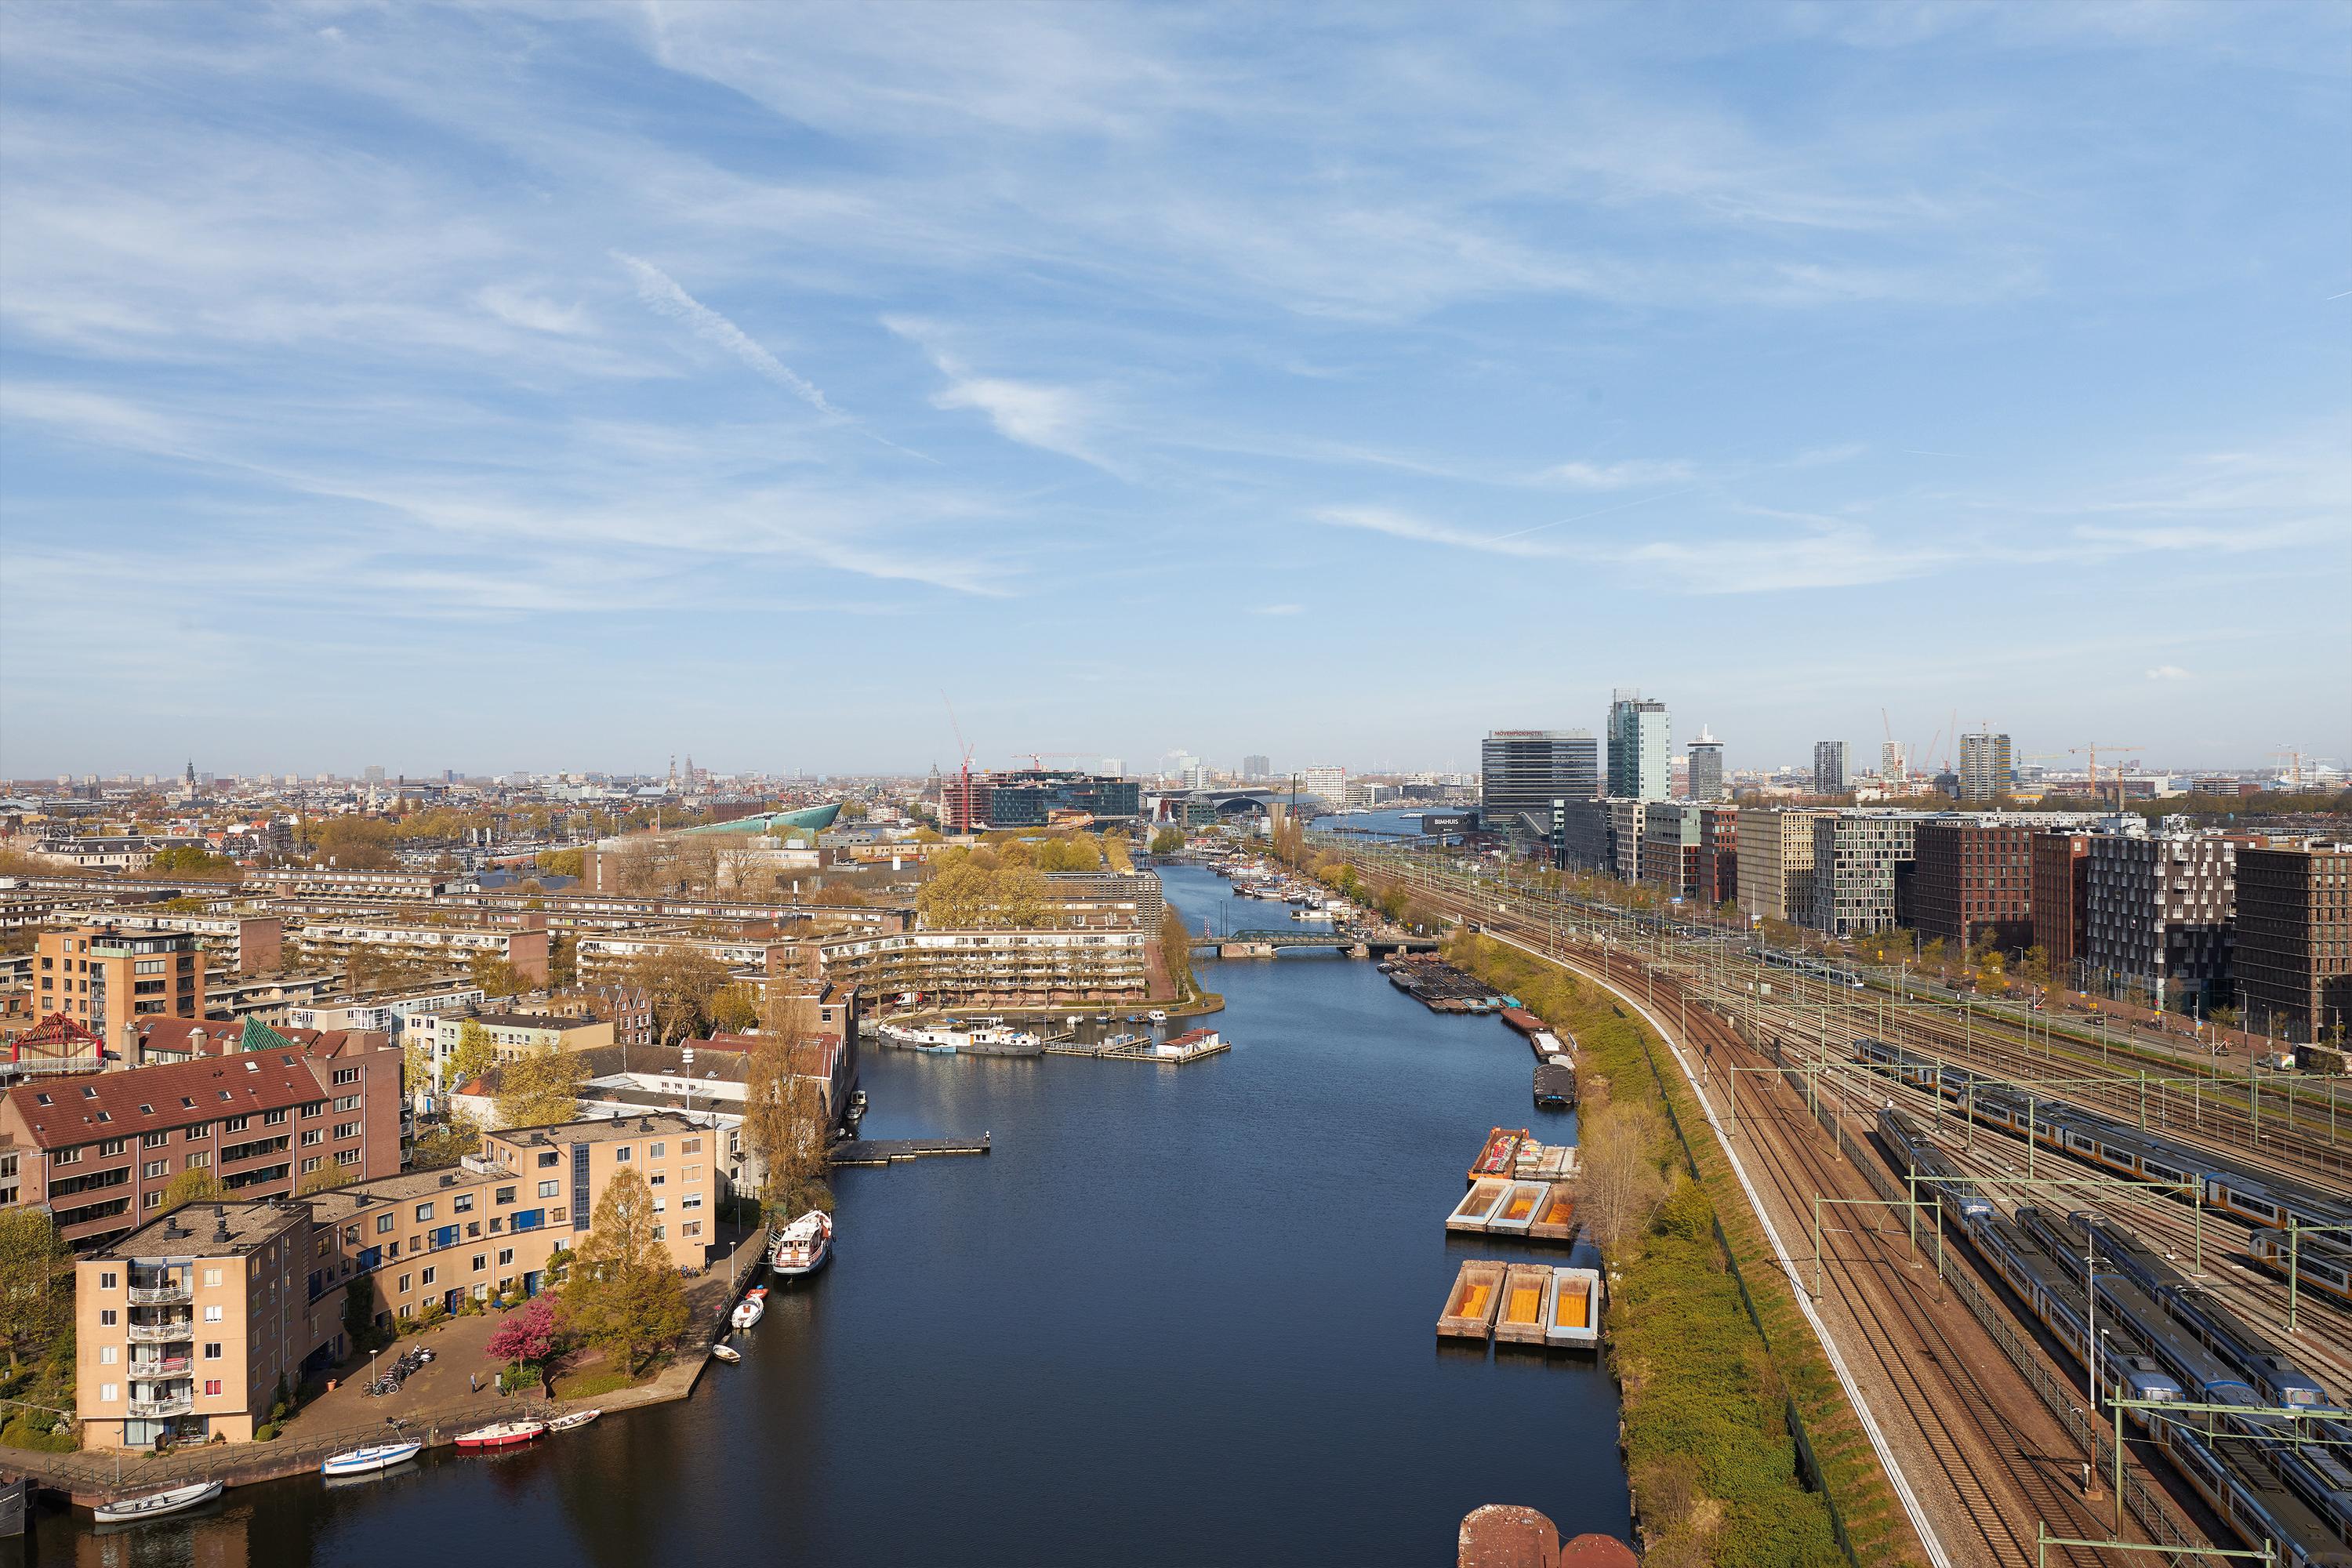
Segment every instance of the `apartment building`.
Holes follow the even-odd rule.
[[[2022,949],[2033,943],[2032,859],[2035,829],[2024,820],[1958,816],[1923,819],[1917,823],[1910,894],[1910,922],[1923,937],[1967,945],[1987,936],[2002,950]]]
[[[2014,793],[2015,782],[2011,736],[2006,733],[1986,733],[1962,734],[1958,771],[1958,800],[1970,803],[1985,803]]]
[[[1840,741],[1823,741],[1814,743],[1812,789],[1815,795],[1826,796],[1846,794],[1850,778],[1847,742]]]
[[[453,1169],[392,1174],[292,1201],[241,1199],[185,1208],[128,1233],[77,1266],[78,1403],[85,1447],[144,1447],[167,1435],[178,1441],[248,1440],[271,1405],[281,1373],[289,1385],[346,1357],[345,1303],[353,1288],[366,1289],[368,1316],[381,1327],[518,1289],[536,1294],[555,1248],[581,1247],[598,1203],[619,1171],[640,1171],[653,1192],[659,1238],[680,1270],[699,1271],[714,1241],[721,1152],[709,1121],[665,1110],[486,1134],[482,1152]]]
[[[1700,734],[1692,742],[1688,751],[1686,793],[1691,800],[1703,804],[1717,802],[1727,798],[1723,771],[1723,744],[1703,725]]]
[[[1671,719],[1664,702],[1642,698],[1637,689],[1620,689],[1612,692],[1606,730],[1606,796],[1642,802],[1667,799],[1671,793]],[[1626,868],[1619,873],[1631,881],[1634,870]]]
[[[2352,1018],[2352,843],[2308,841],[2241,847],[2236,855],[2234,975],[2240,1009],[2249,1026],[2298,1042],[2340,1043]]]
[[[1545,825],[1552,824],[1554,801],[1589,801],[1600,797],[1598,742],[1589,731],[1522,730],[1491,731],[1481,742],[1480,819],[1489,832],[1508,835],[1525,816]]]
[[[41,932],[37,942],[33,1010],[40,1016],[60,1014],[111,1042],[125,1021],[142,1016],[203,1016],[206,1010],[205,962],[197,937],[184,932],[126,931],[110,923],[77,925]]]
[[[1613,797],[1603,802],[1609,828],[1610,868],[1620,880],[1631,882],[1640,879],[1641,845],[1647,816],[1647,799]]]
[[[325,1030],[357,1029],[383,1033],[395,1044],[404,1044],[412,1025],[422,1032],[419,1037],[429,1038],[436,1032],[439,1016],[484,1008],[488,999],[484,990],[468,983],[439,985],[401,994],[338,997],[289,1008],[287,1023],[296,1028]]]
[[[340,869],[332,868],[296,868],[248,871],[242,879],[245,889],[268,896],[301,896],[335,895],[356,898],[422,901],[434,899],[455,885],[442,873],[386,870]]]
[[[1804,923],[1811,920],[1814,863],[1813,820],[1823,813],[1806,809],[1771,808],[1745,812],[1740,822],[1737,847],[1737,895],[1742,912],[1752,919]]]
[[[300,1284],[310,1237],[310,1212],[304,1205],[239,1201],[184,1208],[140,1226],[76,1264],[77,1409],[85,1448],[146,1448],[158,1442],[249,1441],[276,1399],[280,1379],[292,1387],[320,1327]]]
[[[1670,900],[1696,899],[1704,842],[1702,808],[1693,804],[1678,802],[1651,802],[1644,806],[1641,838],[1637,853],[1641,881],[1655,887]]]
[[[1891,929],[1896,924],[1895,900],[1897,868],[1914,858],[1917,817],[1906,814],[1842,811],[1819,815],[1811,822],[1813,843],[1811,915],[1803,923],[1842,940]]]
[[[1697,899],[1712,909],[1737,900],[1738,889],[1739,806],[1717,805],[1702,807]]]
[[[2032,879],[2031,911],[2034,942],[2042,947],[2053,979],[2070,980],[2084,952],[2084,935],[2087,921],[2089,835],[2082,831],[2058,830],[2037,832],[2031,840]]]
[[[1116,1005],[1142,1001],[1149,994],[1150,933],[1133,930],[924,931],[833,938],[816,943],[824,977],[869,1004],[886,1001],[951,1008],[993,1008],[1099,1002]]]
[[[2220,833],[2182,831],[2147,835],[2102,833],[2090,836],[2084,962],[2087,973],[2105,981],[2146,985],[2159,996],[2177,987],[2194,991],[2207,1006],[2231,984],[2237,839]]]
[[[352,920],[306,921],[293,938],[304,963],[336,967],[349,963],[355,952],[457,967],[485,956],[504,961],[525,981],[542,985],[549,980],[550,936],[542,916],[534,914],[523,929],[505,929]]]
[[[13,1087],[0,1100],[0,1145],[17,1148],[19,1202],[47,1205],[67,1241],[79,1248],[108,1245],[157,1214],[171,1183],[189,1171],[210,1170],[224,1192],[248,1198],[289,1193],[300,1177],[332,1165],[357,1180],[398,1170],[402,1158],[398,1052],[387,1050],[315,1056],[289,1041],[275,1047],[72,1079],[43,1079]]]
[[[250,975],[276,970],[283,963],[284,919],[278,915],[205,914],[155,912],[117,909],[105,915],[106,926],[128,933],[184,933],[194,936],[208,954],[219,954],[235,973]]]

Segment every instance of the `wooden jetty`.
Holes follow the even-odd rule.
[[[1498,1261],[1473,1259],[1463,1262],[1436,1327],[1439,1335],[1485,1340],[1489,1337],[1501,1294],[1506,1265]]]
[[[1553,1270],[1548,1266],[1514,1263],[1507,1268],[1493,1334],[1496,1342],[1539,1345],[1545,1343],[1554,1278]]]
[[[1077,1041],[1074,1037],[1058,1038],[1044,1046],[1045,1055],[1183,1065],[1230,1050],[1233,1045],[1218,1031],[1201,1027],[1159,1042],[1148,1035],[1122,1035],[1092,1046]]]
[[[991,1134],[985,1132],[977,1138],[909,1139],[890,1140],[853,1140],[835,1145],[829,1156],[834,1166],[873,1168],[929,1156],[985,1155],[990,1152]]]

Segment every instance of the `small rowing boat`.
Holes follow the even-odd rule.
[[[225,1489],[222,1482],[215,1480],[192,1484],[141,1497],[120,1500],[98,1505],[93,1510],[94,1519],[100,1523],[124,1523],[138,1522],[186,1510],[218,1498]]]
[[[547,1429],[550,1434],[572,1431],[593,1422],[601,1415],[601,1408],[591,1408],[586,1410],[570,1412],[552,1419],[547,1423]]]
[[[495,1423],[457,1436],[455,1445],[461,1450],[481,1451],[521,1446],[535,1440],[548,1430],[547,1422],[532,1419]]]
[[[415,1441],[403,1441],[364,1447],[331,1456],[320,1464],[321,1474],[329,1477],[366,1475],[379,1473],[415,1458],[422,1450],[422,1443]]]
[[[716,1343],[711,1348],[710,1354],[719,1361],[731,1364],[740,1363],[742,1358],[740,1352],[725,1343]]]

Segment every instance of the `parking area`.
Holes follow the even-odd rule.
[[[373,1359],[378,1375],[407,1348],[421,1347],[432,1350],[436,1358],[409,1377],[394,1394],[373,1397],[365,1391],[373,1380],[370,1357],[360,1357],[334,1373],[338,1385],[311,1402],[284,1428],[287,1436],[299,1438],[307,1430],[343,1430],[396,1417],[413,1421],[443,1411],[466,1408],[495,1395],[496,1365],[486,1357],[486,1345],[506,1314],[495,1311],[450,1319],[439,1326],[403,1338]],[[479,1386],[469,1386],[469,1376],[478,1380]]]

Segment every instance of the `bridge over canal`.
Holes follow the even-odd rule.
[[[1436,952],[1440,945],[1439,940],[1395,933],[1377,933],[1350,931],[1308,930],[1254,930],[1193,937],[1194,949],[1212,949],[1222,958],[1272,957],[1282,951],[1295,949],[1332,949],[1360,957],[1391,953]]]

